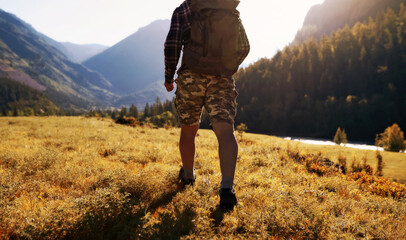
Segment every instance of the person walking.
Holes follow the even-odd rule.
[[[169,30],[164,47],[165,63],[165,86],[168,92],[172,91],[177,83],[175,103],[181,128],[179,147],[182,164],[179,174],[179,180],[185,185],[192,185],[197,178],[194,171],[195,149],[195,139],[199,126],[203,106],[208,113],[211,127],[217,138],[219,145],[218,149],[222,178],[219,191],[221,208],[231,209],[238,203],[233,185],[238,152],[238,145],[234,132],[234,120],[236,113],[236,102],[237,92],[235,88],[235,82],[232,76],[249,53],[250,45],[236,9],[240,0],[185,0],[173,13]],[[174,78],[182,50],[183,50],[182,63],[177,73],[178,77],[175,82]]]

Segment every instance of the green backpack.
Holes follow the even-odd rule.
[[[238,69],[240,62],[238,58],[238,52],[239,48],[238,43],[240,35],[240,30],[243,26],[239,17],[239,13],[236,9],[240,1],[238,0],[191,0],[191,9],[192,13],[191,24],[190,42],[187,43],[184,49],[183,61],[188,68],[194,72],[219,76],[232,76]],[[245,30],[241,32],[245,35],[240,37],[246,37]]]

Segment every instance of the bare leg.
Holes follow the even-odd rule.
[[[179,146],[182,161],[183,165],[183,168],[189,170],[193,169],[195,154],[195,137],[199,128],[199,125],[196,125],[192,126],[182,126],[181,128],[181,132]]]
[[[237,158],[238,152],[238,144],[236,138],[234,134],[234,128],[232,124],[225,122],[220,122],[212,124],[212,126],[214,131],[217,137],[219,144],[219,150],[220,166],[223,179],[226,177],[232,179],[234,179]]]

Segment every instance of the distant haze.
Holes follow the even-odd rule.
[[[84,1],[78,0],[0,0],[0,8],[4,10],[15,14],[20,18],[29,23],[37,30],[54,39],[61,42],[70,42],[80,44],[86,44],[93,43],[111,46],[137,31],[141,27],[145,26],[157,19],[170,19],[173,10],[183,2],[183,0],[150,0],[146,1],[134,0],[88,0]],[[310,7],[323,2],[323,0],[282,0],[278,1],[264,0],[242,0],[239,8],[241,16],[251,43],[251,52],[244,64],[250,63],[262,57],[272,57],[277,50],[281,49],[292,41],[297,31],[302,25],[306,14]]]

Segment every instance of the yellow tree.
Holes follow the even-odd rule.
[[[383,147],[385,151],[391,151],[395,152],[404,151],[406,147],[406,142],[404,138],[404,134],[401,130],[399,126],[395,123],[384,131],[384,133],[378,134],[377,135],[375,140],[377,146]]]

